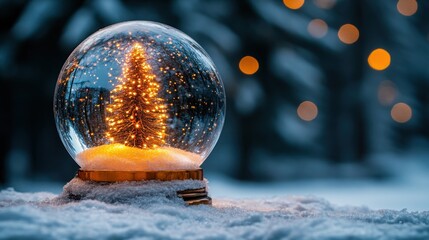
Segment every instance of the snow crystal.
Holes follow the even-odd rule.
[[[364,207],[348,207],[336,206],[325,200],[315,197],[294,196],[274,198],[263,200],[238,200],[214,199],[213,205],[185,206],[182,201],[173,194],[167,195],[173,191],[204,186],[203,181],[124,183],[102,185],[74,179],[64,187],[64,192],[60,195],[45,193],[20,193],[8,188],[0,192],[0,238],[63,239],[216,239],[391,239],[429,239],[429,211],[417,212],[386,210],[374,210]],[[69,200],[67,196],[71,192],[84,194],[85,198],[78,201]]]

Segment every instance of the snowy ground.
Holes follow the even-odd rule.
[[[373,157],[372,162],[373,168],[378,168],[382,169],[392,177],[382,180],[367,179],[363,178],[337,179],[326,179],[300,180],[265,183],[261,183],[241,182],[230,179],[223,176],[209,173],[205,174],[210,181],[210,193],[217,198],[228,198],[241,199],[245,198],[256,199],[264,199],[281,196],[289,196],[293,195],[302,196],[315,196],[323,198],[335,204],[341,205],[364,206],[374,209],[388,209],[399,210],[406,209],[412,211],[429,211],[429,153],[425,150],[401,154],[386,154]],[[350,171],[357,170],[348,168],[343,171]],[[313,171],[320,171],[320,169],[313,169]],[[296,165],[294,169],[300,169]]]
[[[149,184],[144,187],[136,183],[124,183],[107,187],[89,185],[77,179],[67,185],[65,193],[71,191],[85,194],[89,198],[78,201],[71,201],[63,195],[48,193],[21,193],[9,188],[0,192],[0,239],[115,239],[119,238],[134,239],[429,239],[429,211],[412,212],[405,210],[372,210],[366,207],[350,207],[334,205],[323,198],[295,196],[247,200],[214,199],[213,206],[184,206],[182,200],[168,193],[190,187],[200,187],[201,182],[187,181],[176,185],[169,183]]]
[[[388,181],[382,181],[358,179],[352,180],[319,180],[307,181],[309,180],[271,183],[252,183],[235,181],[218,175],[214,175],[206,174],[210,182],[210,192],[215,198],[244,199],[265,199],[274,197],[289,196],[315,196],[326,199],[332,203],[340,205],[359,206],[364,206],[373,209],[388,209],[399,210],[406,209],[412,211],[429,211],[429,170],[425,179],[408,179]]]
[[[235,181],[216,174],[205,173],[209,181],[209,192],[214,199],[213,206],[184,206],[182,201],[169,193],[191,186],[199,187],[198,183],[190,181],[175,185],[163,184],[154,191],[154,185],[143,188],[137,184],[97,188],[77,182],[70,183],[65,189],[84,193],[89,198],[79,201],[70,201],[61,194],[63,183],[14,182],[11,184],[17,191],[8,188],[0,192],[0,239],[85,239],[89,238],[104,239],[126,238],[131,239],[429,239],[429,168],[426,162],[428,155],[421,155],[419,161],[409,161],[405,164],[404,158],[400,158],[400,163],[388,156],[389,164],[380,164],[389,168],[394,177],[386,181],[364,180],[330,180],[296,181],[272,183],[247,183]],[[44,190],[51,193],[39,192]]]

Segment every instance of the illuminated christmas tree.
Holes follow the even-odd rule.
[[[127,146],[141,148],[153,148],[165,144],[167,114],[165,102],[159,95],[160,87],[156,80],[156,76],[152,73],[151,66],[147,63],[147,59],[144,48],[140,44],[135,43],[126,55],[124,66],[122,69],[122,75],[117,86],[111,92],[111,102],[107,107],[107,115],[106,120],[108,124],[108,130],[106,134],[110,142],[123,144]]]

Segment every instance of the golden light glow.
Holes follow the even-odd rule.
[[[90,148],[76,155],[76,160],[82,169],[89,170],[130,171],[149,171],[166,170],[189,169],[197,169],[203,160],[202,157],[197,154],[171,147],[146,148],[144,149],[126,146],[122,144],[109,144]]]
[[[340,40],[342,42],[346,44],[352,44],[356,42],[358,40],[359,36],[359,30],[352,24],[343,24],[338,31],[338,37]]]
[[[381,82],[378,88],[378,99],[380,103],[381,104],[385,106],[392,104],[396,97],[396,88],[394,83],[388,80],[386,80]]]
[[[394,105],[391,110],[391,116],[393,120],[399,123],[405,123],[409,121],[411,119],[412,115],[412,110],[410,106],[408,104],[404,103],[398,103]]]
[[[129,146],[139,148],[155,148],[165,143],[167,115],[166,110],[166,106],[163,99],[157,96],[160,88],[156,80],[156,76],[152,73],[151,67],[146,61],[145,51],[141,45],[136,43],[126,55],[124,66],[122,69],[122,76],[119,80],[120,83],[110,92],[111,103],[107,105],[107,114],[106,121],[108,124],[108,131],[106,131],[106,137],[113,143],[120,143]]]
[[[303,0],[283,0],[284,5],[290,9],[294,10],[298,9],[302,7],[305,1]]]
[[[328,26],[325,21],[324,21],[320,19],[315,19],[311,21],[310,21],[307,27],[307,29],[310,34],[311,35],[316,38],[320,38],[324,37],[327,33],[328,29]]]
[[[318,113],[318,109],[316,105],[313,102],[309,101],[304,101],[299,105],[297,109],[297,113],[300,118],[305,121],[311,121],[315,119],[317,117]]]
[[[336,0],[314,0],[314,4],[320,8],[325,9],[330,9],[336,4]]]
[[[418,8],[418,4],[416,0],[398,0],[397,5],[397,9],[399,13],[405,16],[410,16],[416,13]]]
[[[251,56],[246,56],[242,58],[239,63],[239,68],[244,74],[251,75],[257,72],[259,68],[259,64],[256,58],[255,58]]]
[[[368,58],[368,63],[372,69],[379,70],[379,71],[384,70],[388,67],[389,67],[391,60],[390,54],[385,50],[381,48],[379,48],[372,51]]]

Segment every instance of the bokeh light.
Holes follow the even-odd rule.
[[[302,7],[305,1],[303,0],[283,0],[284,5],[290,9],[294,10],[298,9]]]
[[[251,75],[257,72],[259,68],[259,64],[257,59],[251,56],[246,56],[242,58],[239,63],[239,68],[244,74]]]
[[[297,113],[300,118],[305,121],[310,121],[314,120],[317,116],[318,114],[318,110],[317,105],[310,101],[304,101],[299,105],[297,109]]]
[[[405,16],[410,16],[416,13],[418,8],[418,4],[416,0],[399,0],[397,3],[397,9],[399,12],[401,14]]]
[[[368,58],[368,63],[372,69],[373,68],[375,70],[380,70],[378,71],[385,70],[390,65],[391,59],[389,52],[384,49],[380,48],[379,48],[372,51]]]
[[[314,4],[318,7],[324,9],[330,9],[336,4],[336,0],[314,0]]]
[[[387,106],[388,105],[392,104],[396,97],[397,93],[396,87],[394,83],[393,82],[388,80],[385,80],[381,82],[378,88],[378,99],[381,105]]]
[[[359,36],[359,31],[357,27],[356,27],[352,24],[345,24],[341,26],[338,32],[338,37],[340,40],[342,42],[346,44],[352,44],[356,42],[358,40]]]
[[[405,123],[409,121],[411,119],[412,115],[412,110],[410,106],[408,104],[404,103],[401,102],[394,105],[391,110],[391,116],[393,120],[399,123]]]
[[[315,37],[316,38],[320,38],[324,37],[327,33],[328,29],[328,26],[326,22],[320,19],[315,19],[311,21],[310,21],[308,25],[307,29],[311,36]]]

